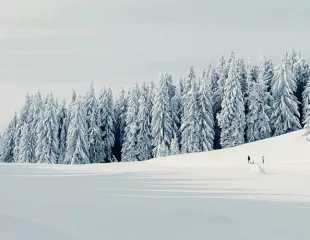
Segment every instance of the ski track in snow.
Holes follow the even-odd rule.
[[[301,131],[279,137],[220,151],[176,156],[141,162],[78,166],[56,165],[0,164],[1,193],[0,198],[0,238],[7,240],[38,240],[47,239],[86,240],[109,239],[146,240],[171,239],[185,240],[192,239],[202,240],[209,239],[258,239],[284,240],[289,239],[310,239],[308,227],[310,212],[310,153],[310,144],[300,137]],[[253,165],[247,165],[247,154],[258,163],[263,153],[267,164],[259,164],[267,174],[250,174]],[[291,152],[295,152],[294,159]]]

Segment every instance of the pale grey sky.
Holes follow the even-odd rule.
[[[154,0],[150,1],[144,0],[26,0],[0,0],[0,79],[1,83],[0,94],[0,107],[2,115],[0,119],[0,131],[4,128],[13,115],[15,110],[19,110],[24,101],[26,92],[33,93],[40,89],[44,93],[52,91],[60,98],[70,96],[72,88],[84,94],[92,80],[97,90],[105,86],[111,87],[116,93],[122,86],[127,88],[136,82],[157,80],[159,73],[163,71],[171,73],[175,80],[186,73],[189,65],[194,65],[198,75],[210,62],[215,64],[223,53],[226,57],[232,49],[239,56],[257,58],[262,52],[276,60],[284,51],[294,47],[309,56],[310,46],[310,4],[309,0],[254,0]]]

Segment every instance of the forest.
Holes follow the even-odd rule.
[[[134,86],[126,91],[123,88],[118,96],[113,96],[112,89],[103,88],[97,97],[92,83],[86,95],[82,97],[73,91],[71,100],[67,103],[56,99],[52,93],[44,96],[39,92],[33,95],[27,95],[21,112],[15,115],[1,136],[0,147],[0,162],[67,164],[80,164],[141,161],[153,158],[186,153],[200,152],[231,147],[280,135],[305,128],[307,137],[310,141],[310,70],[307,58],[299,51],[292,49],[282,55],[278,63],[262,55],[257,65],[236,56],[233,51],[227,59],[222,56],[216,66],[209,65],[202,73],[197,74],[191,65],[185,77],[175,79],[168,73],[161,73],[157,83],[149,82]]]

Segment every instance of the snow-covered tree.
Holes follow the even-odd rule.
[[[17,114],[15,113],[13,120],[9,123],[8,127],[4,132],[2,136],[2,147],[1,162],[8,162],[10,163],[15,161],[13,157],[15,145],[14,137],[15,135],[16,129],[18,125],[18,123]]]
[[[159,85],[156,90],[153,109],[152,110],[152,115],[151,128],[153,140],[152,144],[153,146],[153,157],[159,157],[165,154],[169,155],[171,143],[172,138],[174,133],[172,113],[171,96],[172,80],[170,75],[166,73],[162,73],[160,76]]]
[[[257,82],[252,83],[249,93],[248,100],[248,112],[246,116],[247,124],[246,134],[248,142],[251,142],[264,139],[270,137],[272,132],[271,131],[270,121],[268,113],[270,112],[270,106],[268,105],[270,97],[267,89],[266,82],[264,78],[264,71],[260,71]]]
[[[212,94],[211,90],[212,84],[212,79],[207,75],[205,75],[201,82],[199,91],[198,92],[198,116],[199,128],[201,151],[208,151],[213,149],[214,145],[214,121]]]
[[[58,126],[59,126],[58,131],[58,137],[59,145],[58,150],[59,148],[59,154],[58,163],[61,164],[63,163],[66,151],[66,143],[67,135],[68,117],[65,100],[63,100],[63,101],[59,106],[57,110]]]
[[[182,135],[181,144],[182,153],[188,153],[197,152],[201,151],[200,125],[199,118],[200,112],[199,114],[198,98],[198,94],[195,80],[192,79],[190,91],[185,94],[183,98],[185,111],[182,119],[181,132]]]
[[[67,139],[67,148],[65,157],[64,162],[66,164],[89,164],[88,150],[87,135],[87,126],[85,118],[86,114],[80,97],[74,101],[74,105],[72,105],[71,119],[70,119],[68,132]]]
[[[272,78],[273,80],[274,74],[274,68],[272,60],[270,59],[265,58],[265,56],[261,55],[260,62],[260,67],[259,71],[262,72],[262,77],[264,82],[267,87],[267,92],[270,92],[271,90]]]
[[[274,135],[276,136],[287,133],[297,130],[301,128],[299,121],[298,102],[294,94],[294,89],[296,89],[296,83],[290,66],[287,61],[287,57],[283,57],[281,62],[277,68],[275,73],[272,87],[273,107],[272,120],[272,124],[274,128]]]
[[[58,162],[59,154],[59,141],[58,136],[59,126],[53,95],[49,94],[46,99],[46,103],[44,107],[41,112],[41,116],[38,125],[38,131],[37,129],[38,134],[37,143],[35,153],[37,163],[44,163],[55,164]]]
[[[127,106],[127,99],[125,96],[125,91],[122,89],[120,94],[115,104],[115,142],[113,152],[115,157],[120,161],[121,159],[121,151],[124,139],[124,134],[126,122]]]
[[[111,89],[103,89],[105,90],[100,93],[99,100],[98,110],[99,118],[99,125],[101,132],[101,138],[103,142],[103,147],[105,158],[101,160],[103,160],[106,162],[111,162],[112,160],[112,148],[114,145],[115,139],[114,130],[115,132],[114,125],[115,121],[114,110],[114,106],[112,93]]]
[[[299,53],[298,55],[298,59],[294,66],[294,74],[297,86],[295,96],[296,96],[299,103],[298,107],[300,115],[300,121],[301,123],[303,118],[304,120],[304,112],[303,108],[306,107],[306,109],[309,102],[306,99],[308,98],[303,98],[303,92],[307,92],[305,91],[310,75],[310,69],[309,65],[308,60]]]
[[[139,89],[135,86],[128,94],[128,103],[127,101],[128,106],[126,118],[126,124],[124,136],[124,140],[122,148],[122,154],[121,161],[124,162],[138,161],[138,155],[139,151],[137,143],[138,132],[137,119],[138,109],[139,105],[138,100],[139,100],[138,95]]]
[[[19,151],[18,158],[18,162],[23,163],[32,163],[33,161],[33,149],[31,135],[31,129],[29,125],[30,125],[29,123],[25,123],[21,132],[21,136],[19,144]]]
[[[100,121],[98,111],[98,103],[95,94],[95,92],[93,84],[91,83],[89,90],[86,95],[84,99],[84,103],[86,116],[87,134],[87,141],[89,145],[89,159],[90,163],[98,163],[103,161],[105,159],[101,159],[99,158],[104,157],[106,156],[102,155],[102,151],[104,151],[103,147],[104,145],[102,139],[102,133],[100,127]]]
[[[242,92],[245,97],[246,92],[247,82],[247,75],[248,77],[246,67],[244,61],[244,59],[242,58],[238,58],[236,61],[237,67],[238,77],[241,84]]]
[[[137,118],[137,129],[138,133],[137,136],[137,140],[138,160],[142,161],[150,159],[152,156],[151,134],[151,112],[150,105],[148,101],[149,94],[149,90],[145,84],[141,86],[140,97],[138,101],[139,103],[139,108]]]
[[[16,128],[14,139],[15,144],[14,151],[13,155],[14,161],[18,162],[19,160],[19,144],[21,136],[21,133],[23,129],[24,124],[28,123],[30,118],[29,119],[31,109],[32,99],[28,93],[26,96],[26,98],[25,103],[21,111]]]
[[[244,103],[242,93],[241,84],[238,78],[238,75],[236,61],[233,56],[230,63],[228,78],[225,82],[224,91],[224,95],[221,108],[223,108],[218,116],[218,120],[221,131],[221,146],[224,148],[236,146],[244,143],[244,134],[245,120]]]

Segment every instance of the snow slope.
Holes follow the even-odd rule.
[[[58,165],[0,164],[0,239],[13,240],[39,240],[43,239],[72,240],[88,239],[92,240],[107,239],[145,240],[174,239],[182,240],[193,239],[201,240],[212,239],[282,239],[310,239],[310,232],[308,226],[310,215],[310,143],[301,137],[302,131],[293,133],[229,149],[204,153],[191,154],[155,159],[143,162],[119,163],[96,165],[80,165],[76,166]],[[248,154],[257,165],[247,165]],[[266,174],[257,174],[260,166]],[[265,164],[260,164],[262,154],[265,158]]]

